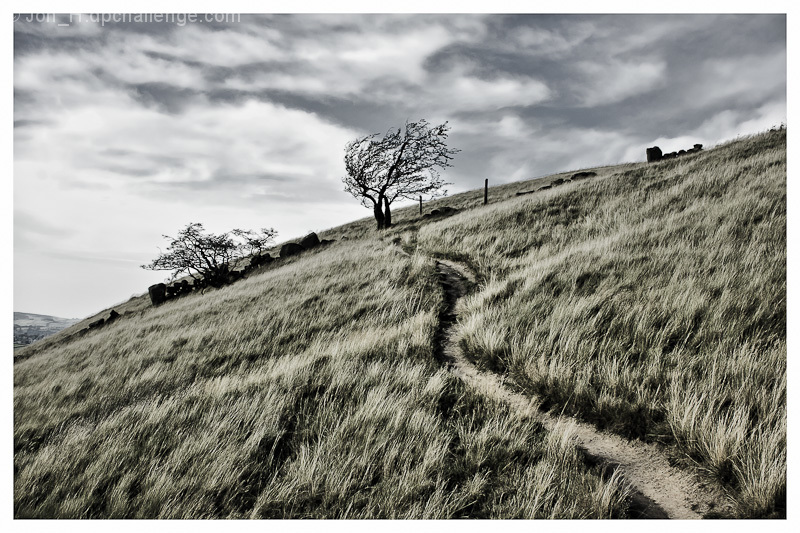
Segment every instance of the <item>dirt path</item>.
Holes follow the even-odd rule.
[[[708,516],[730,516],[732,506],[720,488],[699,479],[695,474],[671,465],[667,455],[655,445],[625,439],[616,435],[599,431],[591,426],[569,417],[556,416],[538,411],[539,404],[537,400],[510,390],[495,373],[480,371],[468,361],[454,340],[457,315],[455,311],[458,299],[467,294],[476,281],[473,274],[463,265],[451,261],[437,260],[437,269],[445,295],[446,307],[440,318],[441,323],[438,341],[440,356],[456,376],[486,395],[507,403],[517,409],[534,411],[548,430],[569,431],[575,438],[577,446],[585,451],[591,460],[618,470],[629,485],[632,493],[632,515],[640,518],[699,519]]]

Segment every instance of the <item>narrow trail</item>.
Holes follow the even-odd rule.
[[[722,490],[710,482],[700,480],[695,474],[671,465],[667,455],[655,445],[625,439],[619,436],[605,432],[567,416],[557,416],[539,411],[539,401],[513,391],[495,373],[479,371],[464,355],[455,341],[456,303],[475,285],[475,277],[466,266],[453,262],[439,259],[436,266],[445,295],[445,308],[440,317],[440,329],[437,339],[441,359],[449,366],[452,372],[466,383],[487,396],[506,403],[515,409],[533,412],[548,430],[563,431],[568,430],[574,437],[577,445],[593,462],[620,472],[631,490],[631,512],[634,518],[700,519],[709,516],[731,516],[732,506]]]

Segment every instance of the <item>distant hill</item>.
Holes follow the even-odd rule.
[[[60,331],[80,321],[80,319],[70,319],[52,316],[29,313],[14,312],[14,346],[24,346]]]

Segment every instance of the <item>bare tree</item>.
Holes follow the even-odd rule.
[[[274,229],[262,228],[260,234],[250,230],[235,229],[230,232],[217,235],[206,233],[201,223],[190,223],[174,238],[166,235],[162,237],[171,241],[166,250],[148,265],[142,265],[142,268],[152,270],[173,270],[170,281],[182,274],[187,274],[196,281],[201,280],[208,285],[219,287],[228,281],[232,265],[240,259],[260,253],[273,240],[277,233]]]
[[[345,165],[348,175],[343,178],[345,190],[361,201],[363,206],[372,208],[379,229],[391,226],[391,204],[398,199],[415,199],[420,196],[432,198],[446,194],[445,183],[437,170],[451,166],[450,161],[459,150],[448,148],[446,143],[449,129],[446,122],[437,126],[431,126],[423,119],[416,122],[408,122],[401,128],[391,129],[381,138],[376,134],[371,134],[348,143],[345,149]]]

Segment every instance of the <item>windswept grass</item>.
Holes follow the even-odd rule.
[[[572,413],[627,436],[665,442],[726,483],[738,501],[742,517],[786,516],[786,172],[785,129],[740,140],[716,149],[652,165],[634,164],[598,169],[598,177],[530,195],[514,196],[562,175],[493,188],[490,207],[478,207],[483,191],[472,191],[427,204],[426,210],[444,205],[466,209],[444,220],[419,218],[414,207],[395,210],[396,227],[377,238],[370,218],[322,233],[338,243],[270,266],[234,285],[202,295],[193,294],[152,309],[144,297],[130,300],[121,318],[99,330],[68,338],[68,332],[21,350],[14,369],[14,513],[16,517],[284,518],[585,518],[626,516],[626,493],[616,475],[605,477],[585,464],[573,446],[567,426],[547,432],[537,421],[483,397],[438,367],[433,346],[442,297],[430,255],[467,261],[480,276],[479,291],[461,301],[458,335],[464,351],[482,366],[510,374],[517,387],[543,398],[545,406]]]
[[[203,295],[195,294],[126,315],[100,330],[35,349],[33,355],[14,364],[14,513],[16,517],[61,518],[449,518],[453,517],[594,518],[625,516],[625,491],[615,477],[606,479],[586,465],[564,434],[549,434],[538,422],[478,395],[435,364],[432,343],[442,299],[432,260],[420,255],[403,256],[397,248],[375,239],[343,243],[293,259],[226,288]]]
[[[775,130],[684,158],[652,164],[630,165],[607,175],[468,212],[422,227],[416,236],[404,235],[427,252],[469,262],[483,280],[482,290],[465,301],[459,328],[460,342],[466,353],[488,368],[509,373],[520,387],[544,397],[546,405],[567,410],[625,435],[672,442],[733,489],[742,517],[785,516],[786,473],[786,130]]]

